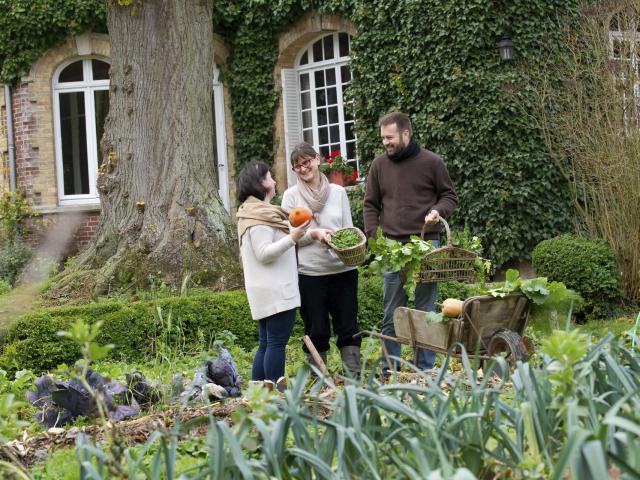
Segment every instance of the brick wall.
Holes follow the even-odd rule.
[[[37,147],[32,146],[32,137],[37,133],[37,126],[34,107],[28,96],[28,83],[21,82],[13,91],[14,136],[16,161],[16,179],[19,186],[34,206],[42,205],[41,193],[35,184],[40,173],[39,153]]]
[[[100,212],[91,212],[85,214],[83,219],[78,227],[74,236],[75,243],[78,249],[79,250],[88,244],[95,234],[100,218]]]

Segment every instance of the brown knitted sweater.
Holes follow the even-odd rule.
[[[379,225],[386,237],[399,241],[408,241],[411,235],[420,235],[426,214],[433,209],[437,210],[442,217],[448,218],[456,208],[458,200],[445,164],[439,156],[428,150],[421,148],[418,154],[398,162],[391,161],[386,153],[375,158],[369,170],[363,210],[365,231],[368,236],[374,236]],[[436,224],[427,228],[425,239],[438,239],[440,226]]]

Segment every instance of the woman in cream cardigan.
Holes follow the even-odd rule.
[[[244,274],[245,287],[253,320],[259,321],[259,347],[253,360],[252,381],[265,381],[265,386],[272,389],[275,383],[279,389],[284,389],[285,349],[295,322],[296,308],[300,306],[295,246],[305,234],[309,226],[309,222],[297,228],[289,226],[287,212],[279,206],[269,204],[275,195],[276,182],[272,179],[268,166],[263,162],[251,161],[238,174],[238,193],[241,204],[238,210],[238,236]]]
[[[341,228],[353,226],[349,202],[344,187],[329,183],[327,178],[319,169],[320,157],[310,144],[302,143],[295,146],[291,154],[291,165],[297,176],[297,184],[286,190],[283,196],[282,207],[288,210],[300,206],[307,207],[313,212],[312,229],[300,239],[298,253],[298,268],[301,299],[301,316],[304,322],[305,330],[325,362],[333,327],[343,363],[351,375],[358,376],[360,372],[360,339],[352,338],[359,330],[357,322],[358,306],[358,270],[354,267],[345,266],[337,256],[327,248],[328,235]]]

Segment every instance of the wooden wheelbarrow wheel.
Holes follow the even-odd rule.
[[[529,352],[521,336],[517,333],[511,330],[500,330],[492,335],[487,350],[487,355],[491,357],[503,356],[509,367],[514,367],[518,361],[524,361],[529,357]],[[497,365],[493,371],[500,376],[504,377],[506,372],[501,372]],[[486,369],[490,361],[485,362],[485,369]]]

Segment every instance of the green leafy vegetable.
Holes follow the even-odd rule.
[[[344,229],[338,231],[331,236],[331,244],[337,248],[342,249],[352,247],[358,245],[362,240],[356,231],[348,229]]]

